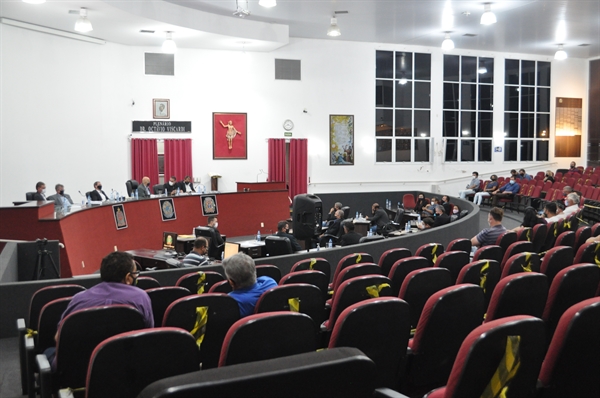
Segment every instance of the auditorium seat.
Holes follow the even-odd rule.
[[[257,301],[254,312],[257,314],[261,313],[281,311],[287,311],[303,313],[311,317],[317,326],[325,321],[325,302],[321,291],[316,286],[308,284],[289,284],[275,287],[265,291]]]
[[[521,228],[521,229],[517,231],[517,242],[531,242],[533,231],[532,233],[532,228]]]
[[[332,277],[332,284],[336,279],[338,274],[345,268],[352,265],[362,263],[370,263],[374,262],[373,258],[369,253],[357,253],[349,254],[343,257],[339,260]]]
[[[275,312],[250,315],[239,320],[229,329],[222,346],[219,362],[220,367],[293,355],[317,350],[317,327],[311,317],[305,314],[294,312]]]
[[[591,243],[586,243],[579,248],[573,262],[575,264],[583,263],[587,263],[600,264],[600,242],[589,242]]]
[[[446,249],[447,252],[454,251],[463,251],[469,253],[471,252],[472,245],[470,239],[460,238],[451,241]]]
[[[573,247],[575,251],[576,252],[586,241],[588,239],[591,237],[591,232],[592,232],[591,228],[586,226],[582,226],[576,230],[575,243]]]
[[[381,268],[377,264],[373,263],[361,263],[347,267],[340,271],[340,272],[333,283],[332,288],[333,292],[345,281],[355,277],[367,275],[381,275]]]
[[[321,258],[306,258],[308,259],[301,260],[295,263],[292,267],[290,271],[291,273],[299,271],[310,270],[315,270],[323,272],[327,277],[328,282],[331,282],[331,266],[328,260]]]
[[[437,262],[437,257],[444,253],[444,246],[439,243],[431,243],[420,246],[415,253],[415,256],[419,256],[424,257],[429,260],[431,267]]]
[[[545,240],[539,252],[541,253],[550,249],[554,247],[554,243],[556,239],[557,235],[557,225],[562,223],[558,222],[551,222],[547,224],[547,232]]]
[[[574,254],[573,248],[568,246],[557,246],[547,251],[542,260],[540,267],[540,272],[544,274],[548,277],[548,283],[551,285],[556,274],[561,270],[573,264]]]
[[[445,268],[449,270],[451,275],[451,280],[452,284],[454,284],[461,270],[465,265],[469,263],[470,259],[469,253],[464,251],[447,251],[438,257],[434,267]]]
[[[540,272],[540,261],[538,253],[526,252],[516,254],[509,258],[502,268],[501,279],[514,274],[525,272]]]
[[[397,297],[404,281],[407,275],[411,272],[420,269],[431,267],[430,261],[423,257],[417,256],[413,256],[405,258],[399,260],[394,263],[388,275],[388,276],[392,283],[393,294]]]
[[[381,275],[388,276],[390,271],[392,267],[398,260],[412,256],[411,250],[404,248],[394,248],[386,251],[380,256],[378,264],[381,269]]]
[[[554,246],[554,247],[561,246],[565,246],[574,247],[575,241],[575,232],[571,231],[564,231],[558,235],[555,241]]]
[[[26,195],[26,199],[27,201],[31,201],[35,200],[34,197],[34,195],[38,192],[26,192],[25,195]]]
[[[220,273],[213,271],[200,271],[188,273],[182,276],[177,280],[176,285],[188,289],[190,292],[200,294],[207,293],[214,284],[225,279]]]
[[[279,280],[279,285],[283,285],[299,283],[304,283],[308,284],[313,285],[320,289],[324,302],[328,296],[328,289],[329,281],[324,273],[320,271],[314,270],[306,270],[304,271],[299,271],[290,273],[282,277],[280,281]]]
[[[452,279],[451,272],[445,268],[438,268],[428,267],[430,268],[418,269],[408,273],[402,284],[398,297],[406,301],[410,306],[410,322],[412,328],[416,328],[427,300],[435,293],[452,285]]]
[[[224,280],[222,281],[216,282],[216,283],[212,285],[208,292],[211,293],[224,293],[226,294],[232,291],[232,288],[228,280]]]
[[[501,247],[497,245],[486,245],[488,246],[481,247],[475,252],[472,260],[475,261],[488,259],[497,261],[500,264],[503,258],[503,251]]]
[[[516,241],[508,246],[505,250],[501,264],[500,263],[502,270],[508,259],[517,254],[525,252],[533,252],[533,246],[531,242],[527,241]]]
[[[154,195],[161,195],[165,193],[165,189],[163,184],[155,184],[152,189]]]
[[[510,231],[506,231],[496,239],[496,245],[500,246],[502,249],[503,256],[505,255],[504,254],[513,243],[517,242],[517,236],[516,232]]]
[[[543,336],[544,332],[544,326],[542,320],[529,316],[513,316],[504,318],[479,326],[470,333],[462,343],[446,385],[427,394],[427,398],[484,397],[489,396],[529,397],[534,396],[538,374],[541,367],[545,349]]]
[[[533,227],[532,233],[532,237],[531,241],[533,246],[533,252],[540,253],[543,245],[546,239],[546,236],[548,232],[548,228],[547,224],[538,224]]]
[[[286,237],[272,236],[267,236],[265,240],[265,249],[268,256],[278,256],[283,255],[292,254],[293,252],[290,240]]]
[[[86,383],[86,398],[102,398],[114,396],[129,397],[135,397],[147,386],[154,382],[168,377],[185,374],[199,370],[199,357],[197,348],[193,337],[187,332],[177,328],[156,328],[119,334],[103,341],[95,349],[91,356],[88,369]]]
[[[187,296],[174,301],[166,310],[162,326],[167,327],[177,327],[191,332],[198,343],[200,351],[200,360],[203,369],[217,367],[222,343],[228,330],[236,321],[240,319],[239,306],[236,300],[226,294],[216,293],[206,293],[204,294]],[[197,308],[207,307],[205,329],[203,325],[202,314],[198,313]]]
[[[385,239],[385,236],[381,235],[373,235],[369,236],[364,236],[359,239],[359,243],[368,243]]]
[[[548,294],[548,288],[547,277],[543,274],[531,272],[510,275],[500,280],[496,286],[492,295],[486,314],[485,323],[501,318],[516,315],[529,315],[541,318],[543,314],[544,308]]]
[[[160,283],[155,278],[147,276],[139,276],[136,280],[135,286],[136,286],[143,290],[147,290],[153,288],[161,287]]]
[[[127,193],[129,197],[133,197],[135,195],[134,192],[138,189],[139,183],[135,180],[132,179],[125,182],[126,186]]]
[[[266,264],[262,264],[260,265],[256,265],[255,270],[256,268],[256,276],[258,277],[262,276],[266,276],[270,277],[276,281],[278,284],[281,278],[281,270],[275,265]]]
[[[168,286],[164,287],[154,288],[146,290],[151,301],[154,320],[155,325],[158,326],[162,325],[164,313],[171,303],[178,299],[192,294],[189,290],[178,286]]]
[[[484,292],[485,302],[485,308],[487,308],[494,289],[500,279],[501,272],[499,263],[494,260],[478,260],[470,263],[461,269],[460,273],[455,284],[470,283],[480,286]]]
[[[340,315],[335,325],[329,342],[328,349],[332,349],[336,347],[353,347],[359,349],[375,363],[377,369],[375,377],[375,387],[386,387],[397,390],[398,378],[401,367],[404,362],[410,331],[409,305],[405,301],[391,297],[381,297],[362,301],[346,308]]]

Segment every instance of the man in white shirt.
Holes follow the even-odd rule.
[[[544,216],[547,223],[557,222],[557,221],[561,220],[565,217],[563,213],[557,214],[557,204],[553,202],[548,202],[544,207]]]
[[[90,192],[90,197],[92,201],[105,201],[109,200],[108,196],[106,194],[102,189],[103,187],[101,182],[97,180],[94,184],[94,190]]]
[[[577,213],[579,210],[579,204],[580,200],[578,195],[575,193],[571,193],[566,196],[565,203],[566,207],[563,212],[564,217]]]
[[[473,172],[472,175],[473,178],[469,184],[468,183],[465,190],[463,190],[459,191],[459,196],[461,199],[465,199],[467,194],[468,195],[473,194],[479,191],[481,181],[478,177],[478,172]]]

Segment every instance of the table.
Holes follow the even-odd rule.
[[[170,259],[177,259],[177,257],[170,255],[164,250],[140,249],[133,250],[128,250],[127,253],[130,253],[138,263],[139,263],[143,271],[149,268],[162,269],[167,269],[171,268],[166,261]]]

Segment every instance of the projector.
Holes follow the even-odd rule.
[[[236,11],[232,14],[235,16],[239,16],[237,17],[243,18],[249,15],[250,15],[250,11],[241,7],[238,7]]]

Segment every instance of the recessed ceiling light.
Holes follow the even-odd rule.
[[[153,34],[156,32],[153,30],[140,30],[140,33],[146,33]]]
[[[586,43],[582,43],[584,44],[577,45],[583,47],[590,46],[590,44]]]
[[[466,37],[475,37],[478,35],[476,34],[467,33],[462,36]]]

